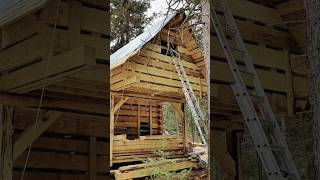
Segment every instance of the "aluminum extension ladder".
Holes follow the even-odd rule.
[[[207,145],[206,137],[208,137],[208,129],[205,123],[205,119],[202,112],[200,108],[199,102],[194,94],[193,90],[189,81],[186,74],[180,58],[180,53],[179,53],[174,50],[173,50],[169,45],[168,50],[171,56],[182,85],[182,89],[184,94],[185,95],[188,106],[191,111],[194,120],[200,135],[203,144]]]
[[[235,20],[229,7],[226,0],[222,0],[221,5],[212,5],[214,6],[211,10],[211,20],[220,43],[235,81],[235,83],[231,86],[234,93],[253,142],[263,166],[265,173],[269,180],[300,180],[300,176],[292,158],[284,137],[277,123],[276,119],[264,90],[259,80],[250,56],[243,41]],[[251,81],[253,86],[253,90],[248,90],[244,81],[244,76]],[[221,23],[218,17],[217,12],[221,13],[225,20],[226,28],[222,28]],[[235,55],[243,62],[245,67],[244,69],[240,69],[236,62]],[[231,41],[235,42],[236,47],[235,48],[231,46]],[[224,31],[228,32],[229,40],[224,32]]]

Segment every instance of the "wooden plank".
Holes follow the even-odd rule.
[[[119,91],[127,88],[133,85],[134,84],[136,84],[140,82],[140,80],[138,76],[135,76],[131,77],[125,80],[118,83],[114,84],[110,86],[110,90],[115,91]]]
[[[258,76],[259,77],[263,87],[268,90],[271,90],[281,92],[286,92],[287,90],[285,82],[285,74],[275,72],[266,70],[258,69],[256,69]],[[233,78],[228,65],[226,64],[228,63],[218,61],[214,61],[213,63],[212,61],[211,71],[213,75],[213,79],[226,81],[229,82],[233,82]],[[250,81],[248,77],[244,77],[245,83],[250,86]],[[277,86],[274,85],[277,84]]]
[[[138,138],[140,138],[141,128],[141,120],[140,113],[141,109],[140,108],[140,104],[138,104],[137,115],[137,128],[138,126],[137,131]]]
[[[57,136],[55,137],[49,137],[41,136],[33,142],[32,147],[34,149],[36,149],[42,151],[50,151],[65,152],[76,153],[85,154],[89,154],[90,152],[88,146],[88,141],[83,139],[79,140],[76,136],[74,137],[71,135],[58,134],[54,134]],[[107,147],[109,147],[109,141],[105,140],[103,141],[97,141],[96,144],[96,153],[99,155],[106,155],[108,154],[106,150]],[[54,133],[51,130],[50,134]],[[65,134],[68,134],[68,132],[65,132]]]
[[[131,171],[127,171],[123,172],[117,171],[115,174],[116,179],[119,180],[123,180],[137,178],[141,178],[146,176],[150,176],[154,170],[153,168],[160,168],[167,169],[170,171],[174,171],[196,167],[196,163],[195,162],[185,161],[183,162],[179,162],[172,164],[171,163],[160,165],[156,167],[151,167],[135,170]]]
[[[107,14],[106,10],[97,9],[92,7],[85,6],[81,6],[78,16],[79,17],[81,21],[80,22],[81,29],[84,30],[98,33],[105,34],[107,33],[108,22],[107,17],[106,19]],[[63,26],[70,26],[70,20],[68,19],[70,12],[69,6],[68,2],[64,2],[62,1],[60,6],[58,25]],[[55,22],[55,19],[56,9],[54,5],[52,5],[58,2],[58,0],[53,0],[55,1],[51,1],[51,5],[48,5],[44,10],[45,13],[41,19],[41,22],[46,23],[51,23],[51,24]]]
[[[30,171],[26,171],[25,175],[24,176],[24,180],[65,180],[88,180],[88,175],[84,174],[79,174],[63,172],[40,172]],[[13,179],[16,180],[20,179],[21,173],[21,171],[14,171],[14,175]],[[99,175],[96,180],[105,180],[110,178],[112,178],[107,175]]]
[[[77,69],[83,68],[95,64],[95,60],[94,55],[95,54],[94,49],[87,47],[83,47],[78,49],[68,52],[55,56],[47,62],[46,60],[41,61],[6,75],[0,77],[0,85],[1,83],[0,89],[3,91],[17,91],[22,90],[24,86],[28,86],[32,83],[36,83],[38,86],[37,82],[44,80],[44,73],[48,62],[50,67],[48,68],[47,77],[47,82],[54,81],[56,76],[60,77],[62,72],[65,76],[69,73],[74,73],[76,68]],[[71,62],[70,59],[75,59]]]
[[[59,119],[45,132],[66,135],[64,134],[70,135],[93,136],[101,137],[106,138],[108,137],[106,123],[106,116],[100,116],[86,115],[84,114],[80,115],[76,113],[63,113],[60,119]],[[29,126],[33,122],[35,118],[35,112],[29,111],[24,110],[19,108],[20,109],[16,109],[15,115],[14,126],[17,130],[22,130]],[[90,119],[90,121],[87,120]]]
[[[286,63],[286,81],[287,91],[286,95],[287,99],[287,112],[289,116],[293,115],[294,111],[294,102],[293,85],[293,80],[292,78],[293,74],[291,69],[291,65],[290,61],[291,61],[289,57],[289,53],[288,51],[284,51],[284,55]]]
[[[0,148],[1,146],[0,153],[0,169],[1,177],[4,179],[12,179],[13,173],[13,158],[12,160],[13,154],[13,148],[12,144],[13,140],[12,134],[13,126],[14,110],[13,106],[7,106],[0,104]]]
[[[172,64],[171,63],[165,62],[158,60],[153,59],[139,55],[136,55],[131,58],[130,57],[130,62],[134,62],[139,64],[143,64],[149,66],[156,67],[161,69],[170,70],[168,71],[176,72],[175,66]],[[186,74],[189,75],[194,76],[198,76],[203,77],[203,76],[200,71],[198,67],[197,68],[196,70],[185,67],[184,66]],[[186,57],[182,57],[182,61],[186,61],[187,63],[187,60],[183,60],[187,58]]]
[[[304,1],[302,0],[288,0],[286,1],[281,3],[276,6],[277,9],[280,15],[285,15],[293,13],[297,11],[304,10]]]
[[[17,44],[17,45],[11,47],[0,52],[1,62],[0,71],[9,71],[33,62],[36,60],[39,60],[41,56],[45,55],[47,53],[46,48],[46,47],[41,46],[40,40],[39,36],[33,36],[27,40]]]
[[[113,109],[113,113],[116,113],[121,107],[129,98],[130,97],[124,97],[124,99],[121,99],[118,103],[114,105]]]
[[[85,46],[94,47],[95,49],[96,55],[96,59],[104,60],[108,60],[109,56],[106,54],[110,52],[109,51],[107,44],[109,43],[109,39],[104,38],[81,33],[80,37],[80,42],[79,46]],[[61,29],[56,29],[56,36],[54,48],[54,51],[61,52],[68,51],[69,49],[69,43],[68,34],[67,30]],[[53,28],[48,27],[44,26],[41,30],[41,39],[47,38],[48,34],[52,34]]]
[[[78,47],[80,43],[81,24],[81,19],[79,15],[83,14],[79,11],[81,11],[81,4],[79,1],[75,1],[73,0],[68,2],[69,8],[69,12],[68,19],[69,25],[68,29],[69,45],[70,49],[73,49]],[[61,12],[62,11],[58,12],[61,13]],[[62,4],[64,3],[63,1]],[[63,9],[62,7],[61,9]]]
[[[137,72],[141,72],[144,73],[161,77],[163,77],[171,79],[180,80],[176,72],[169,71],[157,68],[144,65],[138,64],[133,64],[132,66]],[[187,76],[190,82],[193,83],[198,83],[199,79],[196,77],[191,76]],[[206,84],[205,80],[201,80],[203,81],[202,84]]]
[[[21,18],[20,20],[10,24],[3,28],[2,32],[4,32],[6,37],[3,39],[4,47],[9,47],[14,45],[29,38],[33,35],[37,33],[37,24],[38,22],[37,17],[35,14],[31,14]]]
[[[79,73],[72,74],[68,76],[68,78],[81,80],[84,81],[89,81],[98,83],[109,84],[109,78],[110,80],[108,73],[109,75],[109,67],[105,65],[98,64],[96,65],[91,67],[78,72]]]
[[[110,140],[109,153],[110,153],[109,160],[109,164],[111,168],[113,165],[112,159],[113,155],[113,151],[114,141],[113,139],[115,134],[115,121],[114,123],[115,119],[114,116],[115,116],[114,112],[115,112],[114,110],[115,100],[113,95],[111,95],[110,98],[110,125],[109,130],[110,128],[109,136]]]
[[[153,132],[152,125],[152,105],[150,105],[149,108],[149,132],[151,136],[153,134],[152,130]]]
[[[246,43],[245,44],[252,59],[254,65],[256,65],[268,68],[272,68],[282,70],[286,70],[285,61],[283,54],[283,51],[277,50],[272,49],[264,47]],[[210,56],[212,57],[216,57],[223,58],[225,57],[218,40],[216,36],[211,36],[211,52]],[[236,58],[238,62],[240,62],[241,56],[239,53],[235,53],[235,58]],[[230,42],[231,44],[235,45],[234,43]]]
[[[232,12],[237,16],[261,22],[268,24],[274,23],[282,21],[281,17],[275,9],[264,6],[247,0],[230,0],[229,3]],[[250,11],[247,10],[250,9]]]
[[[28,163],[28,167],[31,168],[42,170],[48,169],[55,170],[75,170],[80,171],[87,172],[89,168],[88,166],[89,160],[87,155],[73,154],[65,153],[45,152],[35,151],[31,151],[30,158]],[[97,162],[97,172],[106,172],[106,159],[102,157],[98,157]],[[23,155],[18,158],[15,162],[14,167],[18,168],[22,168],[24,165],[26,156],[26,152]]]
[[[37,125],[36,122],[35,122],[25,129],[15,141],[13,145],[13,160],[15,160],[29,147],[31,143],[35,140],[45,131],[61,116],[61,113],[53,111],[49,111],[37,120]]]
[[[230,179],[234,179],[234,178],[236,175],[236,166],[234,161],[230,154],[228,153],[226,144],[225,139],[226,138],[222,136],[217,133],[212,133],[214,138],[214,140],[212,146],[213,151],[212,153],[215,158],[223,170]]]
[[[89,180],[96,180],[97,178],[96,170],[97,168],[96,169],[97,163],[97,150],[96,152],[97,141],[96,137],[91,136],[89,140],[89,150],[90,148],[89,153],[89,176],[90,176]]]
[[[172,63],[172,61],[171,57],[167,56],[163,54],[157,53],[146,49],[142,49],[139,54],[140,56],[144,56],[149,58],[156,59],[163,61],[163,62]],[[198,68],[195,64],[182,60],[181,62],[184,67],[192,69],[197,70]]]

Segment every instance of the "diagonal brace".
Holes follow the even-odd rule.
[[[34,123],[32,124],[23,131],[19,137],[14,143],[13,148],[13,161],[17,159],[28,147],[33,141],[34,141],[44,132],[61,116],[61,113],[56,111],[49,111],[43,115],[36,124]]]

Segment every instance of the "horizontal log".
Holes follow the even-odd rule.
[[[30,168],[39,169],[44,169],[67,170],[72,170],[83,171],[87,172],[88,170],[88,156],[84,155],[74,154],[63,153],[47,152],[31,151],[30,156],[28,163],[28,167]],[[106,172],[107,170],[107,158],[98,156],[97,159],[97,172]],[[26,154],[28,153],[25,153],[17,159],[14,163],[14,167],[17,168],[23,168],[25,162]]]
[[[40,88],[45,78],[48,85],[49,84],[63,78],[65,76],[76,72],[84,68],[88,68],[90,66],[95,64],[95,50],[90,47],[83,47],[75,50],[60,54],[55,56],[48,62],[45,60],[36,63],[25,67],[0,77],[0,90],[4,91],[17,92],[23,92]],[[46,73],[46,67],[50,66],[50,68],[48,67],[48,71]],[[71,62],[70,59],[75,59]]]
[[[54,133],[68,135],[94,136],[101,137],[108,137],[107,132],[108,116],[104,117],[100,116],[87,115],[75,113],[62,113],[61,117],[55,122],[54,122],[52,126],[48,128],[47,133]],[[15,114],[15,118],[13,124],[15,128],[20,130],[24,129],[34,121],[36,116],[36,112],[22,109],[16,108]],[[90,119],[90,121],[87,120]]]
[[[107,14],[107,10],[103,10],[92,7],[85,6],[81,5],[80,11],[78,15],[80,16],[80,26],[82,30],[84,30],[103,34],[107,34],[107,28],[109,24],[110,23],[108,18],[106,18]],[[40,22],[45,23],[49,23],[53,24],[55,22],[56,12],[56,8],[55,4],[57,4],[58,0],[52,0],[43,10],[44,14],[40,20]],[[69,26],[69,17],[70,11],[69,13],[70,4],[67,2],[62,1],[60,4],[59,16],[57,24],[61,26]]]
[[[49,171],[47,172],[42,172],[26,171],[23,179],[26,180],[68,180],[87,180],[89,179],[89,175],[83,174],[68,173],[64,172],[65,173],[61,172],[61,173]],[[13,180],[19,180],[21,176],[21,171],[14,171],[14,175]],[[111,178],[107,175],[97,175],[96,180],[105,180]]]
[[[238,1],[240,0],[232,0],[230,1],[229,2],[230,8],[234,15],[244,18],[253,20],[255,21],[264,23],[269,24],[279,22],[283,21],[282,20],[281,16],[279,14],[276,9],[271,8],[252,2],[253,1],[244,0]]]
[[[265,26],[258,24],[255,23],[251,21],[241,19],[241,20],[236,19],[237,25],[243,39],[246,41],[271,47],[281,49],[290,49],[292,45],[292,47],[296,46],[294,39],[290,33],[275,29],[271,26]],[[226,23],[223,17],[219,15],[220,22],[222,27],[226,27]],[[215,31],[215,30],[212,24],[211,27],[211,35],[214,35]],[[225,29],[223,30],[226,34],[231,36],[231,33]]]

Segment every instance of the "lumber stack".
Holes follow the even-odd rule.
[[[29,13],[17,20],[1,28],[3,36],[0,54],[1,59],[0,64],[0,90],[18,93],[25,93],[39,89],[43,81],[48,59],[53,56],[50,60],[47,84],[51,85],[46,90],[62,93],[75,92],[82,95],[94,95],[99,97],[103,97],[102,89],[106,88],[107,77],[106,64],[109,59],[107,55],[108,49],[108,41],[107,28],[109,23],[106,17],[107,6],[105,1],[98,0],[96,1],[83,0],[68,2],[70,1],[49,0],[46,6],[33,13]]]
[[[294,108],[302,110],[306,107],[307,103],[308,89],[307,64],[305,63],[305,57],[293,58],[290,61],[290,56],[296,56],[298,52],[300,40],[292,36],[292,32],[282,25],[269,25],[284,21],[280,15],[285,15],[284,12],[280,12],[273,8],[267,7],[249,0],[238,1],[232,0],[230,3],[230,9],[234,12],[236,21],[247,48],[251,56],[258,75],[264,88],[269,93],[267,94],[271,100],[273,110],[277,112],[293,111],[289,108]],[[228,86],[234,81],[223,52],[219,44],[218,39],[212,27],[211,28],[211,46],[210,50],[211,62],[211,78],[211,95],[217,97],[223,97],[223,101],[227,101],[234,96]],[[238,61],[238,64],[242,67],[240,59],[242,53],[236,53],[235,57]],[[289,3],[285,2],[279,4],[278,8],[283,9]],[[295,98],[286,95],[294,93]],[[248,13],[248,9],[252,9],[255,11]],[[294,30],[301,32],[301,27]],[[218,15],[223,23],[222,15]],[[251,82],[247,81],[249,87]],[[292,107],[294,103],[296,107]],[[218,11],[216,13],[222,13]]]
[[[151,101],[130,97],[120,108],[119,110],[115,112],[114,116],[115,126],[115,135],[127,134],[129,138],[133,137],[135,138],[141,135],[150,135],[150,129],[153,135],[157,135],[162,134],[163,130],[162,107],[160,102]],[[116,97],[115,99],[117,103],[121,100],[121,97]],[[151,121],[151,129],[149,127]]]
[[[176,171],[185,169],[189,169],[193,168],[197,166],[197,162],[193,162],[183,159],[174,159],[172,160],[162,161],[157,164],[155,168],[155,166],[149,166],[146,164],[140,164],[136,165],[126,166],[120,168],[115,172],[115,176],[116,180],[123,180],[136,178],[140,178],[153,175],[155,173],[153,168],[162,169],[166,171]]]
[[[145,47],[141,49],[139,53],[132,57],[124,64],[113,69],[111,73],[111,91],[120,91],[124,89],[127,91],[138,93],[151,94],[155,96],[178,97],[183,98],[183,94],[181,90],[182,86],[174,65],[171,58],[163,53],[165,47],[156,44],[148,43]],[[197,63],[202,60],[194,61],[193,56],[204,59],[199,54],[199,50],[189,51],[182,46],[179,46],[178,50],[180,50],[182,63],[195,94],[200,97],[205,96],[207,92],[206,80],[205,80],[201,69]]]
[[[149,136],[140,136],[140,139],[128,140],[125,135],[118,135],[114,137],[113,150],[113,163],[131,162],[136,161],[141,161],[149,158],[162,156],[158,151],[166,152],[170,152],[169,154],[170,158],[177,157],[183,157],[184,151],[183,141],[176,136],[157,135]]]
[[[109,140],[107,134],[107,127],[109,114],[107,106],[109,97],[106,90],[109,85],[109,76],[107,72],[108,67],[109,37],[107,30],[110,23],[107,17],[109,3],[103,0],[78,0],[70,1],[48,0],[46,4],[35,11],[24,14],[19,18],[1,27],[0,68],[0,91],[20,94],[18,98],[7,98],[11,99],[23,99],[23,102],[17,102],[13,122],[14,130],[13,139],[18,138],[24,130],[29,129],[36,119],[36,109],[39,104],[40,90],[44,81],[45,70],[48,76],[45,91],[45,95],[42,114],[53,109],[61,112],[62,116],[33,143],[27,168],[25,179],[88,179],[92,177],[99,179],[108,178],[107,171],[107,165]],[[14,179],[19,179],[26,159],[26,151],[13,162],[14,172]]]

